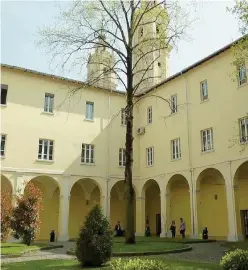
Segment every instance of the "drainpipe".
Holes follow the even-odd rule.
[[[193,235],[195,235],[195,222],[194,217],[195,219],[195,213],[194,204],[196,203],[194,200],[193,191],[194,193],[193,176],[192,159],[191,146],[191,142],[190,135],[191,137],[190,129],[189,110],[189,98],[188,83],[186,75],[184,75],[185,84],[186,102],[186,112],[187,126],[187,130],[188,148],[188,159],[189,163],[188,165],[190,173],[190,181],[192,193],[192,209],[191,207],[192,215],[192,223],[193,221],[192,227],[193,231]],[[181,74],[182,76],[182,71]]]
[[[111,97],[109,94],[108,99],[108,117],[109,121],[108,122],[107,139],[107,158],[108,156],[107,163],[107,179],[106,186],[107,190],[106,207],[106,215],[108,218],[110,214],[108,210],[109,210],[109,195],[110,197],[109,190],[110,172],[110,165],[111,161],[110,154],[110,141],[109,143],[110,138],[111,130],[110,132],[111,124],[110,125],[111,117]]]

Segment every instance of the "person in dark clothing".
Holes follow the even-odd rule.
[[[151,236],[151,233],[149,224],[146,225],[145,236],[147,237]]]
[[[50,242],[54,242],[55,240],[55,231],[53,230],[51,230],[50,235]]]
[[[176,227],[174,219],[171,224],[170,229],[172,234],[172,238],[175,238],[176,231]]]
[[[123,232],[121,228],[120,221],[118,221],[115,227],[115,236],[123,236]]]
[[[206,226],[203,230],[202,237],[205,241],[206,240],[208,239],[208,230]]]

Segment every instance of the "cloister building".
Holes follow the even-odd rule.
[[[170,221],[175,220],[178,230],[180,217],[184,218],[186,225],[186,236],[191,237],[198,237],[204,227],[208,228],[210,238],[238,241],[248,237],[248,96],[247,69],[245,65],[239,70],[238,77],[234,76],[233,57],[231,49],[232,43],[176,74],[163,80],[145,91],[146,98],[142,98],[136,105],[134,111],[134,150],[133,183],[135,194],[135,226],[137,235],[144,235],[146,218],[149,219],[152,234],[164,237],[169,236]],[[125,212],[124,173],[125,157],[124,153],[125,141],[125,92],[115,90],[115,82],[110,82],[111,90],[106,89],[109,82],[104,81],[104,85],[90,86],[82,82],[39,72],[19,67],[1,64],[1,187],[9,188],[14,195],[18,190],[25,192],[25,183],[31,181],[42,189],[44,208],[41,214],[41,230],[38,239],[47,240],[52,229],[54,229],[59,241],[66,241],[77,237],[81,225],[92,206],[97,203],[101,205],[113,228],[118,220],[125,229]],[[83,90],[68,98],[68,90],[82,86]],[[156,95],[171,101],[170,106]]]

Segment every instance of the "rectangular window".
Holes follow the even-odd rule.
[[[148,120],[148,124],[152,123],[152,106],[151,106],[147,108],[147,114]]]
[[[6,135],[5,134],[1,134],[1,155],[2,157],[5,156],[5,151],[6,139]]]
[[[126,160],[125,149],[123,148],[119,148],[119,165],[120,167],[124,167],[126,164]]]
[[[121,111],[121,125],[126,125],[126,113],[125,108],[122,108]]]
[[[44,112],[46,112],[53,113],[54,107],[54,94],[46,93],[45,94],[44,110]]]
[[[240,142],[243,143],[247,143],[248,141],[248,117],[244,118],[239,120],[240,124]]]
[[[172,113],[176,113],[177,111],[177,105],[178,107],[177,102],[177,95],[173,95],[172,97],[171,95],[171,109]]]
[[[238,69],[238,85],[240,86],[248,82],[247,81],[246,66],[244,65],[242,66]]]
[[[92,102],[87,101],[86,104],[86,116],[85,116],[87,120],[93,120],[94,118],[94,103]]]
[[[151,166],[154,165],[154,147],[150,147],[146,149],[147,162],[147,166]]]
[[[203,101],[208,99],[208,87],[207,80],[204,80],[206,81],[202,81],[200,84],[201,94],[201,100]]]
[[[7,105],[7,98],[8,86],[6,85],[1,84],[1,105]]]
[[[82,144],[82,145],[81,162],[84,163],[90,164],[94,164],[95,163],[94,152],[94,145],[88,144]]]
[[[53,159],[54,142],[55,141],[44,139],[39,139],[39,144],[38,159],[41,160],[48,160],[52,161]]]
[[[202,152],[205,152],[210,151],[214,149],[213,146],[213,129],[211,128],[209,129],[203,130],[201,131],[202,143]]]
[[[178,139],[172,140],[171,143],[172,159],[174,160],[182,158],[181,157],[180,141],[179,137]]]

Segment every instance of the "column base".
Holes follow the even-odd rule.
[[[244,241],[244,236],[242,235],[238,235],[238,241]]]
[[[69,236],[67,235],[60,235],[62,236],[58,236],[57,241],[60,242],[67,242],[69,240]]]
[[[167,237],[167,233],[166,232],[162,232],[161,234],[160,232],[160,238],[166,238]]]
[[[135,236],[143,236],[145,235],[139,232],[137,232],[136,231]]]
[[[238,237],[235,235],[228,235],[227,240],[229,242],[237,242],[238,241]]]
[[[193,234],[189,237],[192,239],[198,239],[202,236],[197,234]]]

